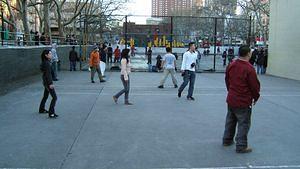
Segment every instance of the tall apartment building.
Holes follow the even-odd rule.
[[[204,0],[152,0],[152,15],[155,16],[169,16],[175,14],[172,12],[177,11],[177,12],[179,11],[187,9],[192,9],[193,6],[203,6],[204,4]]]

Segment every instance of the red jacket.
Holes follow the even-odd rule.
[[[260,83],[257,77],[255,70],[251,64],[249,62],[238,59],[232,63],[227,67],[226,72],[225,80],[228,93],[227,98],[227,102],[230,107],[237,108],[246,108],[253,104],[252,103],[253,99],[256,102],[260,96],[259,91],[260,93]]]

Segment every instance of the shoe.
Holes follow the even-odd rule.
[[[116,104],[117,104],[118,99],[114,96],[113,95],[113,99]]]
[[[100,83],[105,82],[107,81],[105,80],[100,80]]]
[[[229,142],[225,142],[227,143],[223,142],[223,146],[225,147],[233,145],[235,143],[233,141]]]
[[[57,118],[59,116],[57,114],[53,113],[54,114],[49,114],[49,118]]]
[[[195,99],[192,97],[187,97],[188,100],[190,100],[194,101]]]
[[[49,113],[47,110],[43,109],[44,110],[39,110],[39,113],[42,114]]]
[[[174,88],[178,88],[178,86],[176,85],[174,85]]]
[[[133,105],[133,104],[129,102],[125,102],[125,105]]]
[[[242,149],[238,150],[237,148],[236,153],[248,153],[252,152],[252,149],[249,147]]]
[[[165,86],[162,85],[158,86],[158,88],[165,88],[163,87]]]
[[[92,79],[91,83],[95,83],[94,79],[93,81]]]
[[[60,79],[53,79],[53,81],[58,81]]]
[[[178,96],[180,99],[181,95],[181,92],[178,92]]]

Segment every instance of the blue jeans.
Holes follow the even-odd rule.
[[[73,71],[71,70],[76,71],[76,61],[70,61],[70,71]]]
[[[194,89],[195,77],[196,79],[195,72],[193,71],[185,70],[183,79],[184,81],[181,85],[179,89],[178,90],[179,93],[183,93],[182,92],[189,82],[188,96],[187,94],[188,99],[190,97],[192,97]]]
[[[124,76],[125,75],[121,75],[121,80],[123,84],[124,89],[123,89],[114,96],[117,98],[119,98],[124,92],[125,94],[125,103],[127,103],[129,99],[130,82],[129,77],[128,75],[128,81],[125,81]]]
[[[264,66],[262,65],[257,65],[257,74],[263,74],[264,72]]]

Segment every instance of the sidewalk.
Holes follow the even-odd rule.
[[[119,72],[106,72],[107,83],[90,83],[90,75],[88,71],[78,72],[59,72],[60,81],[55,83],[58,99],[56,110],[59,115],[59,119],[48,119],[46,115],[38,115],[38,107],[43,91],[42,82],[35,82],[0,97],[0,168],[64,168],[68,169],[83,168],[124,169],[159,168],[214,168],[227,167],[248,168],[257,166],[267,168],[300,168],[300,125],[299,121],[300,117],[300,82],[268,76],[260,76],[262,88],[262,97],[254,108],[252,118],[252,127],[249,134],[249,143],[253,150],[251,154],[236,154],[234,146],[225,148],[221,146],[226,112],[224,74],[197,74],[194,94],[196,101],[188,101],[186,97],[187,88],[184,92],[182,98],[177,98],[177,89],[174,89],[170,77],[167,81],[164,89],[157,89],[162,73],[131,73],[131,84],[130,99],[135,105],[126,107],[121,96],[117,105],[112,101],[112,96],[122,88]],[[182,83],[181,74],[177,74],[178,82]]]

